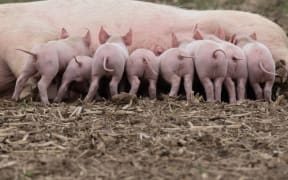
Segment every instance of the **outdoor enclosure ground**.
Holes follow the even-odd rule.
[[[282,105],[281,99],[273,103],[249,101],[231,105],[225,103],[215,104],[200,102],[202,98],[196,98],[195,103],[188,106],[184,100],[166,98],[162,100],[155,100],[141,99],[122,104],[117,101],[106,101],[88,105],[84,105],[79,101],[72,104],[63,104],[44,107],[38,103],[17,103],[6,100],[0,102],[0,174],[1,180],[8,179],[125,179],[253,179],[284,179],[288,178],[288,105]]]

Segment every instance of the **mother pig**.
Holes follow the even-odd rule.
[[[172,31],[178,34],[180,38],[188,38],[192,37],[192,26],[197,23],[201,27],[201,31],[208,33],[213,33],[220,23],[228,37],[233,33],[242,34],[251,34],[252,31],[257,33],[259,41],[265,44],[271,51],[275,61],[282,59],[288,63],[288,40],[283,30],[276,24],[265,18],[258,15],[246,12],[235,11],[213,10],[206,11],[186,10],[174,7],[138,1],[127,0],[123,1],[115,0],[85,0],[81,1],[77,0],[47,0],[37,2],[0,5],[0,95],[9,88],[13,88],[15,80],[19,75],[27,57],[21,53],[15,51],[15,48],[30,49],[34,44],[57,38],[57,30],[63,27],[67,28],[71,35],[79,35],[87,28],[91,29],[92,37],[96,37],[99,30],[102,25],[113,34],[124,34],[129,28],[133,28],[133,43],[129,50],[130,52],[137,48],[151,48],[157,45],[167,48],[170,43],[170,36]],[[22,96],[29,94],[33,84],[33,80],[27,87]],[[94,38],[93,48],[97,47],[98,40]]]

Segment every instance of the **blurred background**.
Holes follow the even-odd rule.
[[[288,0],[141,0],[146,1],[164,4],[167,4],[179,7],[190,9],[231,9],[247,11],[258,13],[267,17],[278,24],[284,28],[288,34]],[[23,2],[32,1],[34,0],[0,0],[0,3],[19,2]]]

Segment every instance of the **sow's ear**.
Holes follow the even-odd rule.
[[[219,39],[224,40],[225,40],[225,33],[222,27],[218,27],[215,32],[215,34]]]
[[[197,29],[193,37],[195,40],[203,40],[203,36],[201,34]]]
[[[69,34],[65,28],[62,28],[61,31],[60,35],[60,39],[65,39],[69,37]]]
[[[254,33],[250,35],[251,38],[255,40],[257,40],[257,36],[255,31]]]
[[[132,31],[130,28],[129,31],[125,36],[122,36],[122,38],[126,46],[130,46],[132,43]]]
[[[90,31],[88,30],[86,34],[83,38],[83,39],[85,43],[88,47],[91,45],[92,40]]]
[[[172,39],[172,40],[171,44],[172,42],[172,47],[175,48],[179,46],[179,44],[180,44],[178,39],[175,33],[173,31],[171,35]]]
[[[103,26],[101,26],[98,37],[99,39],[100,44],[104,44],[110,37],[110,35],[104,30]]]

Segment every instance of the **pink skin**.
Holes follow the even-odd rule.
[[[272,55],[268,48],[263,44],[258,42],[257,41],[256,32],[249,36],[251,37],[245,36],[239,37],[234,39],[234,43],[238,45],[238,46],[242,48],[247,58],[248,66],[249,77],[248,77],[250,85],[251,85],[254,91],[257,100],[258,99],[263,99],[263,98],[267,101],[271,102],[272,89],[275,79],[275,63],[273,59]],[[264,88],[260,87],[260,83],[264,83]]]
[[[47,43],[35,46],[30,52],[25,50],[21,50],[28,54],[29,58],[21,74],[17,80],[14,93],[12,99],[17,101],[21,92],[23,89],[25,84],[29,78],[38,72],[42,76],[38,83],[38,87],[42,103],[45,105],[49,104],[47,90],[53,80],[59,72],[63,72],[67,66],[69,62],[74,56],[81,55],[89,55],[90,53],[89,47],[91,43],[91,38],[89,30],[84,37],[70,37],[63,39],[52,41],[48,41]]]
[[[0,27],[1,31],[0,36],[0,95],[6,90],[14,86],[14,82],[15,78],[19,77],[24,67],[27,60],[27,55],[22,53],[15,53],[15,48],[30,49],[37,43],[42,43],[59,38],[57,30],[64,26],[73,34],[81,34],[84,28],[88,28],[92,30],[90,35],[97,37],[101,25],[105,26],[113,33],[117,33],[121,34],[127,32],[127,27],[133,27],[133,44],[129,48],[129,52],[139,48],[149,49],[157,44],[165,49],[170,48],[170,36],[171,32],[175,32],[180,37],[187,38],[191,37],[191,31],[193,24],[199,23],[202,32],[213,34],[220,23],[226,33],[229,39],[233,33],[240,35],[248,34],[252,31],[257,33],[258,37],[258,41],[266,45],[272,53],[275,61],[284,60],[288,64],[288,40],[286,34],[280,26],[264,17],[253,13],[227,10],[207,10],[203,11],[195,10],[189,10],[152,3],[128,0],[119,2],[119,0],[84,0],[86,2],[74,0],[48,0],[25,3],[12,3],[0,5],[0,14],[6,14],[0,17],[1,22]],[[22,92],[21,97],[31,94],[31,90],[35,83],[32,79]],[[95,40],[92,45],[94,50],[100,44]],[[117,16],[113,12],[121,12]]]
[[[213,40],[221,45],[225,52],[228,60],[228,65],[227,74],[224,81],[225,88],[227,89],[229,97],[229,102],[231,103],[235,103],[236,101],[236,93],[237,95],[237,99],[240,100],[246,99],[245,98],[246,84],[248,76],[247,61],[246,57],[242,49],[239,47],[235,45],[230,42],[225,41],[225,34],[224,30],[220,27],[216,30],[215,35],[217,36],[211,35],[209,35],[203,38]],[[237,91],[236,89],[235,82],[237,86]],[[232,37],[231,42],[233,39]]]
[[[91,82],[88,93],[84,100],[86,102],[92,101],[92,100],[97,93],[100,79],[104,76],[112,77],[109,84],[111,97],[118,94],[118,85],[122,78],[125,69],[125,65],[127,60],[129,56],[128,51],[126,46],[131,45],[132,41],[132,29],[126,35],[121,37],[117,36],[111,36],[101,27],[99,34],[99,40],[101,44],[97,49],[93,57],[92,68],[92,75]]]
[[[186,51],[191,55],[195,57],[194,62],[196,71],[198,75],[200,81],[204,87],[207,101],[210,102],[215,102],[213,101],[221,102],[221,97],[222,85],[226,76],[228,67],[228,59],[226,58],[226,54],[221,45],[211,40],[203,40],[203,36],[197,30],[194,36],[195,41],[194,41],[186,46]]]
[[[57,96],[54,100],[54,102],[60,102],[63,100],[62,99],[67,92],[69,85],[72,81],[79,82],[90,81],[91,79],[91,72],[92,58],[87,56],[78,56],[71,60],[70,61],[64,73],[62,78],[62,82],[58,92]]]
[[[191,98],[191,94],[194,74],[194,67],[193,58],[188,57],[188,54],[185,54],[185,52],[181,50],[180,45],[183,49],[185,47],[185,43],[180,43],[174,33],[172,33],[172,47],[174,47],[167,50],[159,57],[160,67],[160,72],[164,80],[170,84],[171,84],[171,88],[169,94],[169,96],[173,97],[177,96],[180,86],[181,78],[184,78],[184,86],[188,102],[190,102]],[[185,56],[189,58],[183,58],[183,55],[187,55]]]
[[[156,98],[156,85],[158,77],[159,71],[159,65],[158,60],[154,53],[152,51],[145,49],[138,49],[132,52],[132,53],[128,59],[126,65],[126,74],[129,82],[131,86],[129,93],[133,95],[136,95],[140,85],[140,79],[138,78],[142,78],[149,81],[149,94],[150,98]]]

